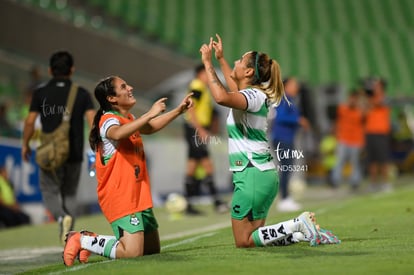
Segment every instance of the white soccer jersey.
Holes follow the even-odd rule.
[[[103,157],[108,158],[114,154],[118,145],[118,142],[114,140],[109,139],[106,135],[107,131],[110,127],[115,125],[120,126],[120,122],[118,119],[114,118],[109,118],[105,120],[100,129],[100,135],[102,140],[103,146]]]
[[[102,140],[103,146],[103,155],[105,159],[109,159],[115,152],[119,143],[115,140],[109,139],[106,134],[108,130],[110,127],[115,125],[120,126],[121,124],[119,120],[116,118],[112,117],[107,119],[103,122],[101,129],[100,127],[100,135]],[[109,111],[110,112],[105,112],[108,113],[117,114],[117,113]],[[133,115],[134,119],[136,118]]]
[[[267,138],[267,116],[269,109],[269,104],[266,96],[261,90],[254,88],[249,88],[239,91],[246,97],[247,103],[247,110],[243,110],[231,109],[227,119],[227,127],[229,138],[229,158],[231,171],[241,171],[245,169],[249,162],[262,171],[275,168]]]

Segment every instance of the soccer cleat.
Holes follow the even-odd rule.
[[[341,240],[329,230],[321,228],[319,224],[316,224],[316,219],[314,213],[310,212],[310,217],[315,226],[316,229],[319,234],[319,244],[340,244]],[[292,237],[293,241],[309,241],[304,235],[302,232],[293,232]]]
[[[305,240],[310,242],[311,247],[312,246],[316,246],[321,243],[320,242],[320,236],[314,223],[316,221],[314,213],[310,212],[303,212],[300,216],[299,214],[298,220],[302,222],[301,223],[299,227],[299,232],[303,233],[304,237]]]
[[[63,260],[65,265],[67,266],[71,266],[73,265],[76,258],[81,250],[81,241],[80,243],[81,234],[80,232],[72,231],[71,231],[67,234],[63,254]]]
[[[293,232],[292,237],[294,241],[298,242],[302,241],[307,242],[309,241],[302,232],[300,232],[296,231],[298,232]],[[317,231],[320,233],[320,227],[317,223],[316,225],[316,220],[315,213],[313,212],[309,212],[309,216],[312,222],[315,226]]]
[[[309,241],[302,232],[293,232],[292,237],[294,241],[299,242],[307,242]],[[315,226],[317,230],[319,233],[321,241],[321,243],[323,238],[320,229],[320,227],[317,223]],[[313,222],[315,223],[314,220]]]
[[[190,216],[204,215],[204,213],[196,209],[190,204],[188,204],[185,213]]]
[[[88,261],[88,259],[91,254],[91,252],[85,249],[81,249],[78,255],[78,260],[79,258],[80,263],[87,263]],[[97,234],[89,231],[84,230],[79,233],[84,236],[93,236],[93,237],[97,236]]]
[[[318,228],[318,231],[320,235],[321,239],[321,243],[324,244],[340,244],[341,242],[341,240],[336,236],[332,233],[332,231],[320,228]]]
[[[80,263],[84,264],[88,262],[88,259],[91,254],[91,252],[85,249],[81,249],[79,253],[78,258]]]
[[[60,219],[59,224],[60,222],[60,238],[62,245],[66,245],[65,244],[66,237],[69,231],[72,230],[72,225],[73,227],[72,221],[73,223],[73,218],[69,215],[65,215],[64,217]]]

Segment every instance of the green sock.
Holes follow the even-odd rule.
[[[82,236],[81,239],[81,246],[83,249],[87,249],[87,250],[96,254],[114,259],[115,257],[116,245],[117,247],[118,242],[114,236],[100,235],[96,235],[98,236]]]
[[[255,246],[258,247],[262,247],[264,246],[261,241],[259,235],[258,230],[260,229],[255,230],[252,234],[252,236]]]
[[[112,239],[108,240],[104,247],[103,256],[113,259],[117,258],[116,257],[116,249],[119,242],[115,239]]]

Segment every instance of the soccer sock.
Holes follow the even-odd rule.
[[[187,200],[187,209],[192,209],[192,205],[193,203],[192,199],[198,194],[198,184],[196,180],[193,176],[188,176],[187,174],[185,184],[185,196]]]
[[[217,194],[218,193],[217,190],[213,177],[213,175],[207,175],[201,182],[202,185],[207,185],[207,186],[209,189],[209,191],[214,201],[214,205],[217,206],[221,204],[222,204],[222,202],[219,198]]]
[[[207,175],[201,182],[201,184],[206,185],[208,186],[210,194],[215,197],[217,193],[217,192],[213,178],[213,176],[211,175]]]
[[[254,242],[256,246],[266,246],[287,245],[296,242],[292,237],[292,233],[295,232],[296,224],[299,222],[296,218],[291,220],[285,221],[277,224],[261,227],[254,231],[252,235]]]
[[[195,178],[192,176],[186,176],[185,187],[185,193],[187,198],[189,198],[195,196],[197,192],[197,188],[196,183],[197,185]]]
[[[87,236],[83,235],[81,238],[81,247],[96,254],[107,257],[113,259],[117,258],[116,257],[116,248],[119,242],[114,236],[101,235],[93,236]]]

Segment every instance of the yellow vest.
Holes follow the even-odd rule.
[[[5,180],[3,176],[0,176],[0,197],[2,201],[5,205],[10,206],[14,205],[16,203],[14,193],[12,188],[6,179]]]
[[[194,107],[193,106],[196,119],[201,126],[205,127],[209,127],[212,121],[213,108],[212,99],[209,91],[207,87],[202,81],[198,79],[193,79],[189,86],[189,92],[193,91],[197,91],[201,93],[199,98],[193,98]],[[190,121],[189,112],[185,112],[185,117],[186,121]]]

